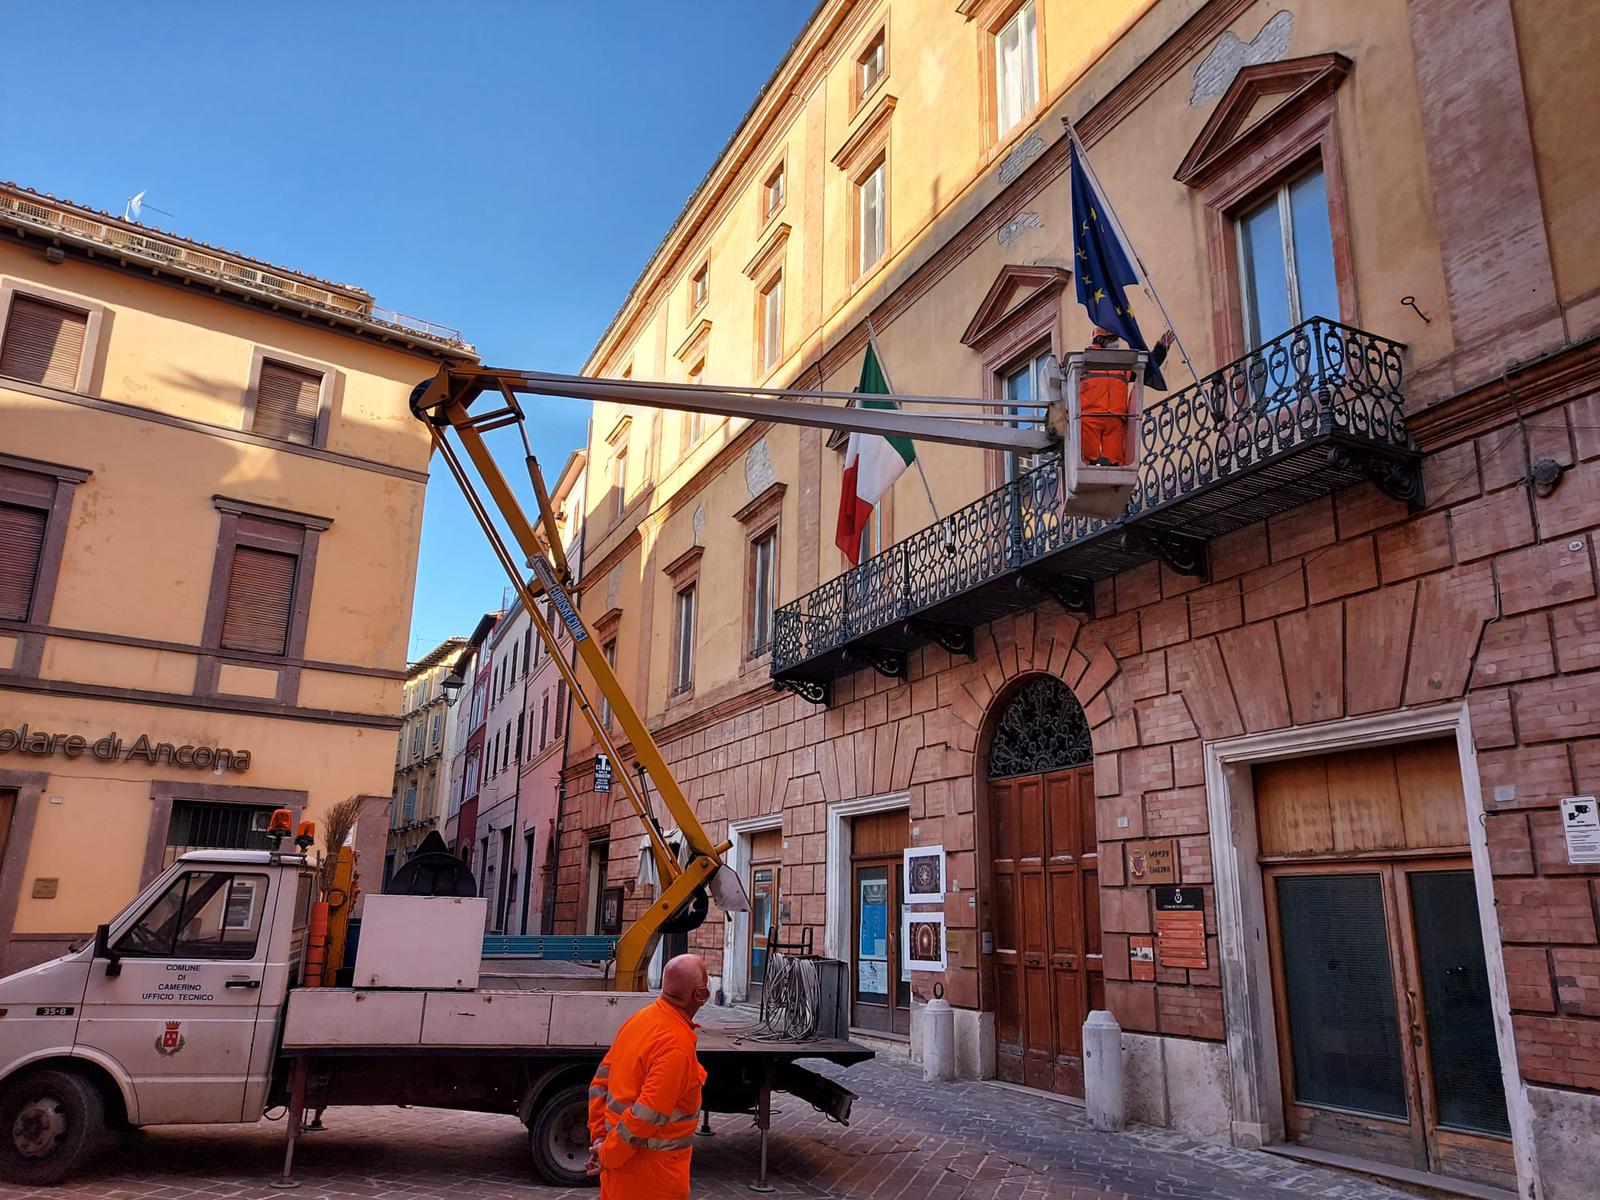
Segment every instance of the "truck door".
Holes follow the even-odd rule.
[[[78,1045],[103,1052],[120,1063],[137,1092],[140,1124],[237,1122],[242,1119],[262,987],[273,896],[267,871],[231,864],[201,865],[180,874],[139,913],[112,930],[109,958],[97,958],[91,966],[78,1033]]]

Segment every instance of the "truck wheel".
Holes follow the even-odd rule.
[[[93,1147],[104,1125],[103,1100],[93,1085],[70,1071],[42,1070],[13,1081],[0,1090],[0,1172],[9,1182],[37,1186],[57,1183],[74,1170]]]
[[[530,1125],[530,1142],[535,1173],[545,1182],[558,1187],[598,1186],[598,1178],[586,1175],[585,1170],[589,1155],[588,1110],[587,1086],[573,1085],[556,1090],[542,1104]]]

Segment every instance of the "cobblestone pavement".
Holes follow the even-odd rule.
[[[930,1200],[1291,1200],[1409,1200],[1400,1193],[1359,1179],[1260,1153],[1205,1145],[1169,1131],[1140,1127],[1120,1135],[1097,1134],[1074,1105],[988,1083],[926,1085],[909,1064],[882,1059],[845,1070],[827,1069],[859,1093],[850,1127],[833,1125],[795,1099],[782,1096],[771,1142],[771,1182],[778,1196]],[[301,1197],[413,1200],[514,1197],[537,1200],[594,1195],[530,1183],[526,1134],[515,1119],[427,1109],[330,1109],[326,1131],[306,1136],[297,1158]],[[254,1200],[282,1194],[266,1186],[281,1164],[282,1125],[266,1122],[251,1127],[159,1129],[115,1137],[77,1177],[48,1192],[0,1186],[0,1197],[41,1196],[103,1200]],[[745,1117],[714,1117],[715,1136],[696,1141],[693,1196],[713,1200],[749,1197],[759,1144]]]

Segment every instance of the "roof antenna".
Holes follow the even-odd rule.
[[[123,219],[137,222],[141,221],[141,215],[144,208],[147,189],[143,189],[126,199]],[[148,205],[151,211],[175,218],[176,215],[153,205]]]

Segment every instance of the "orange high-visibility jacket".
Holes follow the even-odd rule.
[[[1091,464],[1103,459],[1117,465],[1127,465],[1126,421],[1129,405],[1129,390],[1133,378],[1129,373],[1097,371],[1083,379],[1079,387],[1080,445],[1083,462]]]
[[[600,1152],[602,1200],[684,1200],[690,1193],[690,1154],[706,1073],[698,1064],[696,1025],[664,999],[660,998],[624,1023],[594,1077],[589,1092],[590,1141],[603,1140]]]

